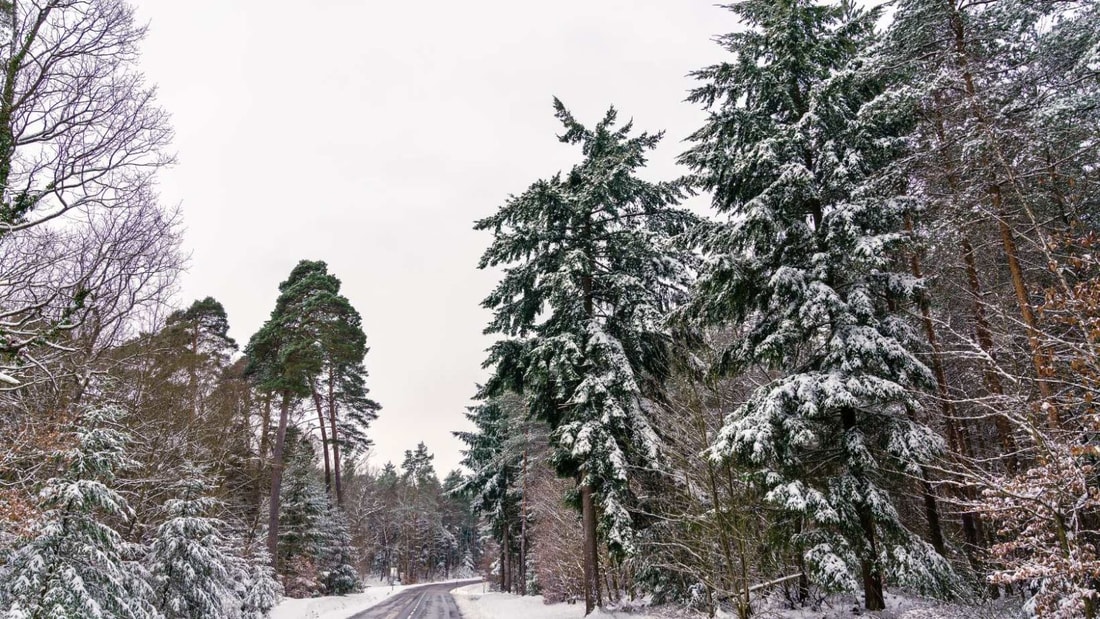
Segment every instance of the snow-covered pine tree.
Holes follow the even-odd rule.
[[[271,611],[279,602],[283,594],[283,588],[278,579],[265,547],[259,547],[250,552],[241,552],[243,557],[237,568],[236,595],[239,601],[240,619],[267,619]]]
[[[116,473],[130,462],[126,454],[127,435],[117,428],[121,412],[113,407],[91,408],[82,413],[71,436],[71,447],[57,451],[51,458],[59,473],[45,483],[39,494],[41,515],[33,530],[36,535],[14,551],[0,571],[0,611],[6,619],[158,619],[160,615],[151,602],[153,592],[148,582],[148,575],[132,557],[138,549],[126,541],[113,526],[133,517],[125,498],[114,488]]]
[[[238,619],[241,602],[237,597],[236,579],[242,558],[236,554],[234,543],[226,535],[228,524],[212,515],[219,502],[210,495],[214,488],[197,468],[187,467],[173,489],[173,497],[163,505],[168,518],[159,525],[146,558],[154,590],[154,602],[165,619]]]
[[[509,443],[514,441],[513,433],[518,425],[513,417],[516,413],[517,396],[504,395],[492,398],[468,409],[466,416],[475,426],[476,431],[453,433],[468,446],[464,451],[462,462],[472,473],[462,482],[462,492],[469,498],[471,508],[486,520],[490,532],[501,548],[501,591],[511,591],[509,564],[512,542],[520,533],[521,491],[519,481],[522,463],[522,453],[509,449]]]
[[[287,594],[294,597],[302,597],[319,594],[322,587],[317,560],[323,545],[320,525],[328,508],[328,501],[323,487],[318,479],[314,465],[315,453],[311,444],[292,429],[287,435],[287,466],[281,492],[281,508],[279,514],[278,556],[276,562],[279,572],[284,576]]]
[[[351,534],[346,516],[342,510],[330,502],[320,522],[321,538],[319,562],[322,568],[322,582],[328,595],[342,595],[362,591],[362,583],[358,572],[352,564],[353,560],[351,553]]]
[[[472,508],[470,499],[462,490],[466,481],[466,476],[462,470],[454,469],[444,477],[442,484],[442,509],[443,529],[446,533],[447,551],[444,557],[444,575],[449,578],[454,576],[467,577],[473,574],[473,567],[476,563],[475,556],[479,549],[477,545],[478,533],[478,517]],[[520,594],[525,593],[521,587]]]
[[[597,549],[597,510],[602,534],[615,556],[632,550],[630,468],[654,466],[658,456],[657,444],[642,399],[656,391],[667,372],[669,336],[663,326],[663,315],[677,302],[688,283],[687,256],[670,242],[696,220],[676,205],[683,194],[679,183],[650,183],[635,176],[662,134],[631,135],[632,123],[616,127],[617,112],[613,107],[593,129],[582,126],[556,98],[555,113],[566,129],[559,140],[580,146],[584,159],[567,173],[536,182],[520,195],[509,198],[496,214],[476,222],[475,229],[492,231],[494,239],[480,261],[479,268],[503,267],[503,278],[482,304],[495,312],[486,332],[505,336],[491,348],[486,365],[496,370],[483,393],[487,397],[511,390],[524,393],[530,414],[550,424],[559,474],[576,479],[584,525],[586,609],[589,613],[600,603]]]
[[[920,291],[920,282],[897,268],[897,252],[906,240],[902,221],[911,204],[899,196],[902,186],[889,167],[900,146],[898,120],[879,80],[854,54],[870,45],[876,13],[807,0],[746,0],[730,5],[747,29],[719,39],[736,58],[694,73],[703,83],[689,97],[709,110],[708,122],[691,137],[695,143],[682,157],[728,221],[698,227],[690,237],[709,255],[686,315],[705,325],[733,325],[739,334],[714,367],[718,373],[735,373],[755,365],[769,368],[777,375],[729,415],[710,452],[714,458],[736,458],[752,468],[769,501],[805,521],[797,537],[816,582],[830,589],[863,589],[867,609],[882,609],[884,580],[945,594],[951,583],[949,564],[898,518],[889,489],[905,474],[921,475],[921,467],[943,449],[942,438],[913,419],[919,405],[914,390],[931,381],[930,372],[915,355],[911,332],[899,312]]]
[[[315,454],[311,443],[294,430],[288,434],[288,464],[282,490],[282,505],[279,522],[279,555],[277,564],[288,579],[287,593],[291,595],[306,595],[320,593],[341,594],[359,590],[358,575],[349,563],[350,534],[345,518],[332,503],[317,475],[314,464]]]

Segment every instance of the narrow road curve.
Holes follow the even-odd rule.
[[[479,582],[480,578],[472,580],[426,585],[409,589],[397,594],[362,612],[351,616],[347,619],[460,619],[461,615],[449,591],[455,588]]]

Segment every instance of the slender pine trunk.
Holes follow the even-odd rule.
[[[327,423],[324,415],[321,397],[316,387],[311,381],[310,389],[312,397],[318,417],[323,456],[325,479],[325,485],[326,493],[332,495],[332,480],[330,459],[329,452],[329,442],[326,427]]]
[[[1026,329],[1033,364],[1041,397],[1045,401],[1050,401],[1052,390],[1046,378],[1046,364],[1036,320],[1018,256],[1018,251],[1013,232],[1009,226],[1000,183],[993,179],[987,188],[992,211],[997,220],[1007,265],[1009,269],[1019,310]],[[989,121],[983,109],[969,64],[969,47],[961,8],[953,4],[950,23],[954,40],[956,62],[965,86],[965,92],[975,121],[990,139],[994,140]],[[1051,406],[1047,409],[1049,427],[1057,430],[1061,425],[1057,407]],[[987,153],[983,158],[983,166],[993,176],[993,162]],[[997,146],[991,142],[990,147]]]
[[[526,585],[527,581],[527,551],[526,547],[527,535],[528,506],[527,479],[528,453],[528,440],[526,428],[525,433],[521,475],[521,502],[519,552],[519,582],[518,587],[520,595],[527,595]]]
[[[337,405],[335,395],[335,387],[336,379],[335,370],[330,367],[328,379],[328,400],[330,432],[332,446],[334,479],[337,501],[338,505],[343,506],[344,498],[341,470],[340,447],[339,437],[337,427]]]
[[[290,403],[290,392],[283,391],[282,396],[279,424],[275,442],[272,466],[271,492],[269,498],[269,511],[267,541],[267,545],[273,566],[277,564],[277,551],[281,490],[284,465],[283,460],[284,456],[286,432],[288,423]]]

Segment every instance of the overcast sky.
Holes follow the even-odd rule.
[[[668,131],[645,176],[665,180],[683,172],[673,164],[683,138],[701,123],[704,114],[682,100],[692,84],[686,73],[725,58],[711,37],[735,28],[732,14],[704,0],[487,0],[447,1],[313,0],[309,2],[254,0],[137,0],[138,18],[151,24],[141,63],[150,81],[159,86],[159,102],[172,114],[179,163],[161,176],[164,203],[182,205],[190,267],[182,279],[181,305],[211,294],[226,306],[234,337],[243,345],[271,312],[279,284],[299,259],[323,259],[343,282],[343,292],[361,313],[371,349],[366,362],[370,389],[384,409],[370,432],[377,446],[371,464],[402,461],[403,452],[423,440],[434,453],[440,476],[458,464],[460,444],[449,433],[467,427],[462,414],[484,373],[480,366],[489,341],[481,332],[490,315],[478,305],[495,284],[495,275],[475,269],[490,236],[472,231],[473,220],[489,215],[513,193],[578,161],[578,150],[557,142],[551,99],[556,94],[584,124],[594,124],[612,103],[640,129]]]

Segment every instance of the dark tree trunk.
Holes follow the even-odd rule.
[[[875,561],[877,554],[877,544],[874,525],[870,510],[867,506],[861,505],[858,510],[861,528],[868,547],[860,558],[861,570],[864,592],[865,609],[872,611],[885,610],[882,575]]]
[[[290,393],[283,391],[280,412],[280,417],[272,461],[272,473],[271,490],[269,498],[269,510],[267,544],[273,566],[277,564],[277,551],[281,490],[284,465],[283,461],[285,446],[286,431],[288,422],[290,403]]]
[[[872,611],[883,610],[885,606],[883,591],[883,581],[880,568],[877,562],[877,539],[873,515],[869,506],[862,500],[856,505],[856,509],[863,538],[862,542],[863,547],[860,551],[860,563],[864,592],[864,598],[865,608]],[[841,415],[843,427],[846,433],[855,429],[857,424],[855,411],[849,408],[842,411]],[[853,467],[850,473],[856,480],[864,480],[863,472]]]
[[[521,502],[519,552],[518,587],[520,595],[527,595],[526,589],[527,549],[526,550],[528,509],[527,504],[527,474],[528,452],[526,430],[522,464],[521,481],[521,487],[522,497]]]
[[[922,474],[924,478],[921,482],[922,488],[922,498],[924,503],[925,513],[929,534],[931,544],[939,555],[946,557],[946,551],[945,540],[943,535],[938,506],[932,485],[928,480],[928,471],[922,467]]]
[[[961,243],[969,290],[974,300],[973,308],[975,324],[975,332],[979,346],[988,357],[995,363],[996,357],[991,329],[985,313],[984,294],[978,272],[974,250],[969,237],[964,234]],[[1009,472],[1014,474],[1018,467],[1016,454],[1017,448],[1008,419],[1003,415],[995,415],[994,421],[1005,457],[1004,461]],[[987,364],[984,373],[987,388],[991,394],[998,397],[1005,395],[998,371],[991,364]]]
[[[588,483],[580,486],[582,509],[582,521],[584,533],[584,543],[583,547],[586,615],[594,611],[597,607],[602,606],[599,577],[595,503],[592,487]]]
[[[509,548],[510,542],[508,534],[508,524],[506,521],[502,526],[501,555],[501,590],[505,592],[511,592],[511,574],[509,556],[510,558],[510,552]]]
[[[262,460],[268,456],[270,448],[271,403],[272,398],[271,394],[265,394],[262,412],[262,424],[259,448],[259,455],[261,462],[260,466],[262,467]]]
[[[329,411],[330,433],[332,446],[334,479],[337,501],[338,505],[343,506],[344,500],[341,473],[340,446],[337,425],[337,406],[335,396],[335,383],[336,379],[334,370],[330,369],[328,381],[328,403]]]
[[[580,487],[582,510],[584,578],[586,616],[602,605],[599,581],[598,556],[597,522],[592,485],[582,482],[585,474],[583,466],[576,480]],[[584,306],[586,317],[591,321],[594,316],[594,296],[592,274],[582,276],[582,288],[584,296]],[[591,239],[591,221],[587,220],[584,229],[585,239]]]
[[[329,451],[329,442],[326,427],[326,422],[321,397],[315,386],[311,384],[310,388],[312,397],[318,417],[320,430],[324,465],[326,493],[331,495],[332,491],[332,478]]]

